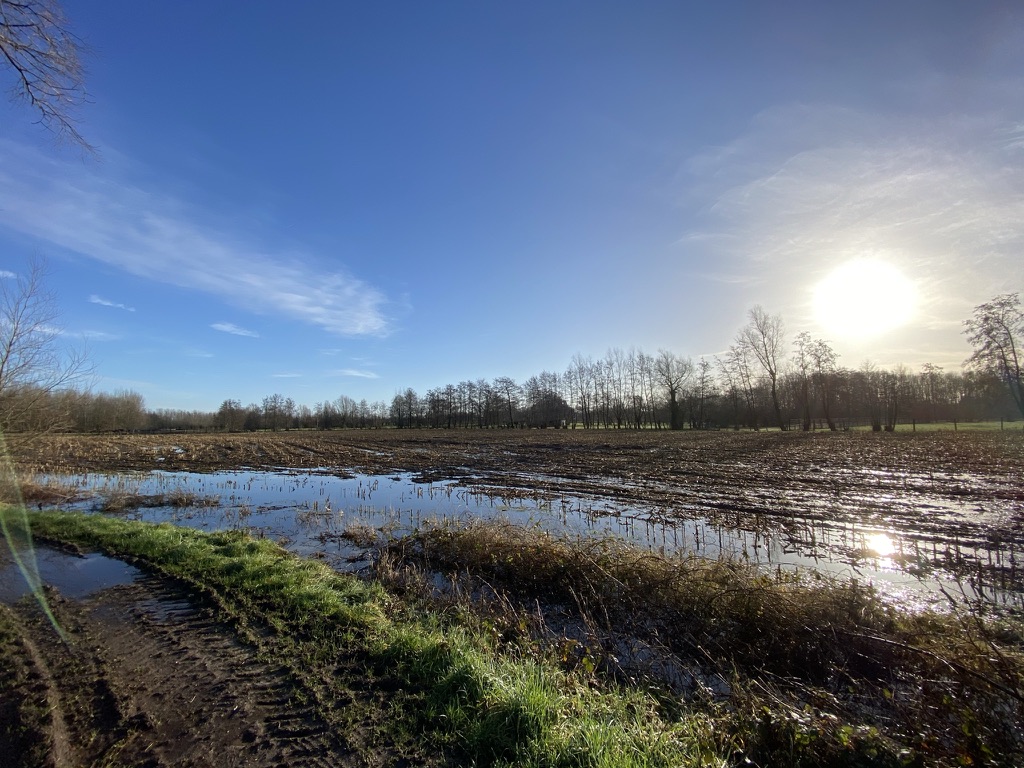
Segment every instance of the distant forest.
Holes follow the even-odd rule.
[[[48,410],[67,414],[58,429],[81,432],[142,431],[229,431],[364,428],[479,428],[752,429],[845,429],[862,426],[889,431],[899,424],[1020,419],[1004,383],[994,374],[981,371],[944,371],[930,364],[915,373],[902,367],[888,370],[866,366],[857,370],[838,368],[825,372],[794,368],[779,375],[776,386],[782,423],[776,417],[769,378],[735,366],[742,361],[692,362],[663,351],[654,357],[639,351],[612,350],[602,360],[576,356],[566,372],[542,372],[520,383],[506,377],[449,384],[420,393],[409,387],[388,401],[358,401],[343,395],[332,401],[305,405],[279,394],[270,394],[259,403],[246,404],[227,398],[216,412],[146,409],[142,396],[133,392],[98,394],[71,391],[51,394]]]
[[[96,394],[74,390],[8,391],[4,397],[5,431],[61,430],[83,432],[142,431],[239,431],[348,428],[449,429],[521,428],[614,429],[723,429],[842,430],[858,427],[892,431],[900,424],[945,422],[1012,421],[1021,418],[1020,373],[1015,347],[999,323],[1009,317],[1012,331],[1020,321],[1019,298],[1011,293],[977,308],[965,331],[976,351],[960,371],[947,371],[928,363],[916,372],[900,365],[887,370],[867,363],[857,369],[843,368],[828,342],[801,333],[786,347],[781,318],[754,306],[744,327],[724,356],[696,361],[664,349],[653,355],[638,349],[612,349],[600,360],[576,354],[563,372],[543,371],[521,382],[505,377],[447,384],[420,393],[409,387],[388,401],[356,401],[347,395],[308,406],[276,392],[251,405],[226,398],[216,412],[146,409],[142,395],[129,391]],[[19,398],[33,403],[18,408]]]
[[[1024,417],[1019,339],[1024,336],[1024,318],[1018,294],[1005,294],[977,307],[963,329],[974,351],[960,371],[947,371],[928,363],[915,372],[902,365],[886,370],[867,363],[857,369],[843,368],[829,342],[800,333],[787,345],[781,317],[756,306],[724,355],[696,360],[663,349],[652,355],[636,348],[610,350],[600,360],[576,354],[563,372],[543,371],[520,382],[508,377],[451,383],[420,393],[409,387],[396,393],[390,401],[357,401],[345,395],[308,406],[276,392],[247,405],[229,397],[215,412],[149,409],[138,392],[93,393],[74,388],[79,360],[58,366],[40,330],[49,316],[38,312],[33,324],[7,322],[8,328],[28,327],[20,336],[12,330],[0,371],[0,428],[3,432],[228,431],[364,428],[413,428],[478,429],[492,428],[645,429],[720,429],[843,430],[858,427],[892,431],[900,424],[945,422],[1012,421]],[[39,291],[35,271],[14,302],[8,300],[8,317],[31,317]]]

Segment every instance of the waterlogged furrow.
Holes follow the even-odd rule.
[[[924,577],[929,590],[948,577],[968,581],[968,593],[997,589],[1003,596],[1024,591],[1017,560],[1024,547],[1024,439],[1018,434],[840,434],[557,432],[454,435],[415,431],[408,434],[309,434],[182,438],[180,446],[139,439],[139,453],[123,452],[136,467],[159,454],[159,466],[179,466],[187,460],[210,467],[214,457],[263,455],[263,465],[279,467],[289,459],[294,469],[206,474],[161,472],[130,476],[87,475],[70,478],[84,487],[105,486],[102,495],[136,501],[135,506],[92,502],[94,508],[204,528],[244,528],[284,541],[298,553],[319,555],[340,569],[365,565],[355,540],[372,540],[367,528],[399,534],[417,529],[426,520],[506,519],[586,536],[619,536],[654,549],[679,549],[708,557],[737,557],[766,565],[833,569],[856,567],[859,574],[885,582],[900,574],[902,586]],[[353,472],[366,467],[409,470],[400,474],[362,475]]]

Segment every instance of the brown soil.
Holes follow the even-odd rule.
[[[0,608],[5,640],[0,658],[8,673],[8,685],[0,700],[6,728],[0,729],[0,761],[5,765],[72,767],[95,765],[148,766],[324,766],[365,764],[311,708],[299,701],[300,689],[285,668],[258,660],[255,649],[243,642],[209,610],[158,578],[148,576],[135,583],[111,588],[81,602],[68,600],[50,589],[49,602],[70,640],[65,644],[34,602],[23,600],[10,609]]]
[[[592,430],[364,430],[243,434],[68,436],[49,436],[20,447],[16,459],[23,468],[59,473],[157,469],[202,472],[236,469],[308,469],[334,474],[411,472],[422,481],[452,480],[471,488],[504,495],[562,495],[597,499],[651,510],[648,518],[723,515],[737,526],[752,518],[844,521],[882,525],[931,541],[954,538],[983,542],[997,530],[999,540],[1024,544],[1024,431],[986,432],[809,433]],[[934,513],[935,501],[970,511],[968,517]]]
[[[474,476],[477,482],[495,481],[534,488],[536,481],[515,479],[515,474],[542,475],[582,484],[617,479],[643,481],[649,486],[665,483],[677,485],[690,478],[765,479],[785,483],[789,472],[804,474],[846,468],[932,474],[974,472],[990,476],[1011,475],[1020,480],[1024,471],[1024,433],[1020,429],[984,432],[810,433],[593,430],[361,430],[228,434],[48,435],[18,444],[13,458],[24,467],[56,472],[165,469],[204,472],[245,468],[260,469],[287,468],[375,474],[406,470],[436,479]]]
[[[584,495],[660,509],[659,514],[686,514],[686,509],[783,517],[849,514],[888,516],[886,522],[920,530],[930,523],[914,505],[921,498],[966,502],[968,510],[996,508],[1000,519],[982,523],[942,518],[935,535],[973,525],[980,537],[998,528],[999,536],[1024,541],[1024,436],[1020,432],[904,434],[693,433],[593,431],[388,431],[241,435],[176,435],[50,436],[19,444],[15,460],[21,469],[57,473],[124,470],[314,469],[335,474],[413,472],[424,480],[452,479],[476,489],[501,488],[503,493]],[[6,628],[0,648],[0,671],[17,684],[0,698],[0,719],[14,726],[0,734],[0,756],[16,755],[24,765],[254,766],[367,764],[401,764],[407,760],[386,747],[345,744],[336,730],[298,699],[300,689],[286,669],[258,661],[257,654],[211,611],[155,577],[112,589],[79,603],[51,595],[60,622],[73,640],[66,646],[33,608],[23,603],[11,611],[0,608],[0,629]]]

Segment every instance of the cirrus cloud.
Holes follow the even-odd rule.
[[[95,304],[108,307],[120,309],[130,312],[136,312],[135,308],[126,305],[122,303],[118,303],[108,300],[97,295],[94,294],[89,296],[88,301]]]
[[[228,227],[199,223],[200,216],[178,199],[113,178],[101,176],[98,168],[51,159],[28,147],[0,139],[0,224],[12,230],[75,252],[149,280],[216,295],[232,305],[257,314],[271,313],[308,323],[340,336],[383,336],[389,332],[389,321],[383,310],[387,300],[380,291],[324,256],[268,249],[255,242],[250,233],[233,231]]]
[[[335,376],[360,378],[369,379],[375,379],[380,378],[378,374],[372,371],[347,368],[345,369],[340,369],[333,372]]]
[[[243,328],[232,323],[222,323],[211,324],[211,328],[220,332],[244,337],[259,338],[259,333]]]
[[[1020,255],[1024,248],[1024,169],[1019,141],[1020,125],[999,114],[948,116],[936,119],[879,114],[825,105],[798,105],[773,108],[758,116],[747,133],[728,144],[692,158],[685,171],[692,186],[688,197],[703,210],[701,224],[682,235],[681,246],[714,254],[706,279],[748,286],[755,299],[806,320],[808,306],[793,300],[807,284],[820,280],[839,265],[860,258],[877,258],[893,264],[917,282],[924,299],[922,321],[929,329],[956,328],[974,305],[995,293],[1024,286]]]

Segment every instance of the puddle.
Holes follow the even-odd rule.
[[[55,588],[65,597],[78,600],[83,599],[110,587],[131,583],[142,575],[141,571],[132,565],[95,553],[82,556],[77,556],[46,547],[36,547],[33,552],[41,581]],[[9,552],[5,549],[0,564],[0,603],[12,604],[31,591],[28,583]]]
[[[718,499],[713,492],[694,493],[689,502],[671,508],[631,506],[608,499],[563,494],[553,497],[498,486],[469,490],[452,481],[418,482],[412,473],[339,478],[319,471],[278,471],[92,473],[78,476],[46,478],[79,488],[83,498],[67,507],[101,512],[107,499],[122,497],[130,502],[119,515],[152,522],[166,522],[209,530],[237,528],[274,539],[298,554],[320,557],[339,570],[355,570],[365,564],[366,549],[355,544],[381,528],[396,536],[409,533],[432,521],[447,522],[499,519],[559,534],[618,537],[657,552],[690,554],[713,559],[729,557],[770,568],[814,570],[870,582],[899,602],[945,603],[943,588],[1010,607],[1024,607],[1014,542],[991,548],[975,536],[952,536],[935,528],[935,517],[977,517],[977,511],[939,504],[933,497],[875,498],[864,492],[833,497],[807,492],[748,499],[737,509],[735,497]],[[895,510],[909,514],[917,501],[917,526]]]

